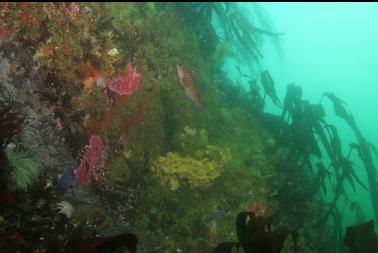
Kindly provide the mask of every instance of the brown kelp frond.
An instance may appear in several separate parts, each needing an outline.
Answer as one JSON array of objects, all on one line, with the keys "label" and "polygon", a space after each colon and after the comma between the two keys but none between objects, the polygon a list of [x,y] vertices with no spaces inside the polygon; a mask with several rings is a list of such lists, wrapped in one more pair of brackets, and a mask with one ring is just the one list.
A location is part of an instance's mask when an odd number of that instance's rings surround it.
[{"label": "brown kelp frond", "polygon": [[[329,98],[333,104],[334,110],[336,115],[341,118],[344,119],[349,126],[353,131],[356,137],[358,143],[358,153],[360,158],[363,163],[368,176],[369,187],[371,194],[371,199],[373,206],[374,210],[375,218],[378,219],[378,200],[376,197],[378,194],[378,184],[376,180],[376,174],[377,168],[372,156],[372,153],[376,153],[374,148],[366,139],[362,134],[355,121],[351,113],[347,112],[346,103],[340,99],[333,93],[324,93],[323,97]],[[357,146],[353,145],[356,149]]]},{"label": "brown kelp frond", "polygon": [[[234,40],[238,42],[243,49],[247,52],[248,56],[256,61],[262,56],[257,43],[259,35],[265,35],[274,37],[278,37],[281,33],[276,33],[263,28],[258,28],[247,14],[237,3],[225,3],[221,2],[209,3],[193,3],[179,4],[175,7],[183,13],[188,23],[192,25],[195,29],[208,38],[205,41],[219,41],[219,39],[226,41],[230,41]],[[205,35],[209,30],[209,28],[213,33]],[[210,34],[213,38],[208,37]],[[218,26],[215,29],[214,26]],[[259,10],[254,11],[258,12]]]},{"label": "brown kelp frond", "polygon": [[[293,83],[288,85],[287,86],[286,95],[285,95],[283,107],[282,112],[282,118],[284,118],[284,120],[287,115],[291,115],[295,114],[295,109],[301,108],[300,107],[300,106],[302,95],[303,92],[301,87],[297,86]],[[289,121],[290,119],[286,120]]]},{"label": "brown kelp frond", "polygon": [[345,245],[349,248],[349,252],[354,253],[362,252],[369,253],[373,253],[378,251],[378,243],[377,236],[374,230],[375,225],[373,219],[365,223],[353,226],[346,227],[346,232],[343,240]]},{"label": "brown kelp frond", "polygon": [[[349,154],[345,156],[342,150],[342,143],[337,128],[333,125],[327,123],[324,118],[326,115],[322,104],[311,104],[307,101],[302,99],[302,89],[294,84],[288,85],[282,111],[282,117],[288,125],[287,130],[290,134],[283,137],[285,142],[294,149],[289,153],[297,155],[295,160],[301,160],[310,161],[315,157],[320,160],[316,165],[318,173],[317,182],[315,185],[314,193],[321,187],[326,190],[324,183],[325,177],[329,175],[328,171],[322,161],[324,155],[319,145],[322,145],[328,158],[331,162],[330,166],[333,170],[336,176],[335,195],[335,202],[342,195],[346,194],[343,184],[344,180],[348,181],[355,191],[355,182],[359,184],[362,188],[367,189],[365,185],[357,175],[353,162],[349,160]],[[347,112],[344,102],[336,97],[333,93],[327,93],[323,95],[328,97],[335,103],[334,107],[338,115],[349,120],[353,117]],[[305,169],[307,167],[311,168],[310,162],[303,163]]]},{"label": "brown kelp frond", "polygon": [[231,253],[235,249],[238,251],[241,247],[245,253],[263,252],[270,253],[277,253],[281,252],[285,240],[289,233],[288,231],[272,231],[272,227],[273,221],[271,217],[261,217],[263,216],[256,217],[254,212],[242,212],[238,214],[236,221],[236,229],[237,235],[239,242],[225,242],[218,245],[213,252],[216,253]]},{"label": "brown kelp frond", "polygon": [[349,124],[353,119],[351,115],[347,110],[346,107],[346,103],[335,95],[334,93],[328,92],[329,93],[324,93],[322,99],[321,99],[322,101],[323,97],[327,97],[331,100],[333,104],[334,110],[337,116],[342,118],[348,122]]},{"label": "brown kelp frond", "polygon": [[[249,95],[253,112],[257,115],[261,115],[263,112],[265,100],[266,96],[268,95],[274,104],[279,107],[282,107],[281,102],[277,95],[273,79],[268,70],[265,70],[260,73],[260,82],[256,79],[252,79],[249,83],[250,89],[248,93]],[[284,105],[283,111],[291,110],[288,107],[292,107],[289,103],[291,98],[285,98],[286,106]],[[264,94],[261,94],[260,90],[263,90]],[[283,112],[283,119],[285,113]]]},{"label": "brown kelp frond", "polygon": [[[266,69],[265,71],[261,72],[261,79],[262,85],[264,89],[265,93],[265,95],[268,95],[272,100],[275,105],[280,106],[281,106],[281,103],[276,93],[276,91],[274,85],[275,85],[273,80],[270,74]],[[265,99],[265,96],[264,97]]]},{"label": "brown kelp frond", "polygon": [[[324,210],[324,215],[321,219],[323,223],[333,220],[334,224],[330,241],[337,241],[341,239],[342,218],[341,211],[335,209],[341,197],[348,201],[350,197],[344,183],[347,182],[355,192],[358,186],[368,191],[366,184],[357,171],[355,162],[351,160],[351,151],[356,150],[362,162],[371,169],[370,176],[375,179],[375,168],[372,162],[370,153],[375,151],[363,137],[356,125],[352,115],[347,109],[345,102],[338,98],[332,93],[325,93],[323,97],[329,98],[333,103],[336,115],[344,119],[356,133],[358,143],[351,144],[348,154],[343,152],[343,143],[337,127],[325,121],[326,113],[321,103],[313,104],[302,98],[302,89],[294,84],[288,84],[286,93],[282,108],[281,119],[282,124],[274,124],[276,128],[273,132],[278,143],[287,151],[276,160],[276,167],[286,171],[289,175],[293,173],[297,175],[293,185],[302,185],[301,190],[291,190],[286,186],[280,187],[279,192],[274,198],[280,202],[280,212],[296,212],[287,202],[287,198],[296,200],[288,203],[295,203],[297,210],[300,203],[310,196],[314,197],[321,190],[326,193],[328,189],[333,192],[334,197]],[[262,75],[262,83],[265,79],[265,90],[272,86],[273,80],[265,71]],[[261,111],[256,115],[263,119],[267,114]],[[275,92],[270,92],[274,104]],[[369,188],[374,187],[374,182],[369,182]],[[290,175],[286,180],[294,181]],[[256,94],[256,87],[250,89]],[[255,98],[252,102],[259,103]],[[303,187],[304,183],[308,187]],[[277,100],[275,104],[278,106]]]}]

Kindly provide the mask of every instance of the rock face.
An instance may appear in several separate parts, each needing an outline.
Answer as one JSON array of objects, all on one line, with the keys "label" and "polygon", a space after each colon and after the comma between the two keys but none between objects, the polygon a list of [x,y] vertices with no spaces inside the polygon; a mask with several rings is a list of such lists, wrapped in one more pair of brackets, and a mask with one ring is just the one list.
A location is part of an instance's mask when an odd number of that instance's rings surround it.
[{"label": "rock face", "polygon": [[[35,252],[46,252],[51,245],[68,245],[72,234],[90,242],[95,238],[108,238],[133,230],[141,239],[142,252],[196,252],[200,248],[208,251],[221,241],[230,239],[236,214],[251,207],[252,203],[269,203],[269,211],[273,212],[280,206],[269,199],[285,179],[272,165],[278,145],[252,112],[248,94],[230,80],[221,67],[226,55],[210,19],[202,19],[205,25],[193,26],[193,20],[185,20],[190,12],[180,13],[181,5],[161,5],[157,3],[106,3],[102,5],[95,3],[9,3],[0,5],[0,101],[10,105],[24,118],[22,129],[9,140],[39,164],[38,174],[24,190],[14,189],[10,176],[11,168],[1,166],[0,175],[0,200],[9,204],[13,209],[0,207],[5,225],[0,227],[0,238],[15,238],[11,245],[6,245],[10,253],[27,248]],[[310,216],[316,217],[316,200],[312,198]],[[253,209],[258,215],[265,216],[267,208]],[[188,6],[196,13],[196,2]],[[209,219],[203,219],[209,214],[215,214]],[[37,244],[34,238],[43,238]],[[285,224],[293,221],[287,217]]]}]

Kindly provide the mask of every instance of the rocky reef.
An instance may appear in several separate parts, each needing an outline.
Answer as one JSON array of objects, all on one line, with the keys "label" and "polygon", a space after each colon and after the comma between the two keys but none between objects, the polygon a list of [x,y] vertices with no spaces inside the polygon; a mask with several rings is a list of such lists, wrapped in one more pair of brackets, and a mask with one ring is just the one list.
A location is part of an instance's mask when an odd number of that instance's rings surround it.
[{"label": "rocky reef", "polygon": [[[291,173],[279,167],[288,150],[261,115],[261,96],[254,96],[238,87],[221,66],[232,53],[227,51],[210,18],[203,17],[204,11],[215,12],[226,22],[224,29],[237,37],[234,48],[252,47],[248,54],[252,59],[258,58],[258,48],[252,41],[264,30],[255,30],[236,5],[229,4],[239,14],[234,16],[227,12],[228,4],[188,6],[172,3],[73,3],[1,3],[0,8],[0,113],[1,162],[0,195],[0,248],[13,252],[48,252],[51,248],[63,252],[71,247],[73,237],[92,242],[115,242],[125,234],[134,233],[139,237],[139,252],[211,252],[221,241],[237,239],[234,230],[234,218],[241,211],[253,212],[258,216],[276,215],[281,218],[277,226],[298,228],[298,252],[318,252],[325,229],[313,226],[320,211],[321,200],[319,195],[312,195],[312,199],[303,200],[302,183],[306,185],[306,173],[300,174],[297,180],[291,178]],[[263,71],[266,92],[279,105],[269,73]],[[298,196],[301,210],[291,210],[282,204],[287,196]],[[290,252],[292,239],[289,235],[282,252]],[[291,192],[284,196],[278,190],[284,186]],[[182,15],[183,8],[193,11]],[[238,31],[246,21],[249,25]],[[201,26],[196,22],[195,17],[202,21]]]}]

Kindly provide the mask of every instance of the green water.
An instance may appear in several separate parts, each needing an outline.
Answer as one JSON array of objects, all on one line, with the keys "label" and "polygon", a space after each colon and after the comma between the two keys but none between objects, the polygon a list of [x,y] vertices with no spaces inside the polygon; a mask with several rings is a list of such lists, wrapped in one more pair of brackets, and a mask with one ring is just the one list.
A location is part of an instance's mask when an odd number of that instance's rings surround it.
[{"label": "green water", "polygon": [[[269,14],[279,31],[286,33],[282,37],[283,58],[280,60],[268,44],[265,50],[264,64],[270,69],[281,85],[277,88],[283,92],[284,87],[287,83],[294,82],[304,87],[304,96],[312,102],[318,102],[323,92],[334,92],[346,102],[367,139],[376,146],[378,145],[378,119],[377,115],[378,75],[377,69],[378,61],[378,35],[375,31],[378,20],[378,3],[260,3]],[[360,188],[356,193],[350,192],[351,198],[362,206],[367,219],[373,218],[369,196],[365,190]],[[345,126],[344,122],[340,122],[331,112],[328,117],[340,127],[341,135],[347,143],[355,141],[355,137]],[[354,217],[351,213],[345,217],[344,225],[349,225],[355,222]],[[366,172],[362,169],[358,171],[362,178],[367,182]]]}]

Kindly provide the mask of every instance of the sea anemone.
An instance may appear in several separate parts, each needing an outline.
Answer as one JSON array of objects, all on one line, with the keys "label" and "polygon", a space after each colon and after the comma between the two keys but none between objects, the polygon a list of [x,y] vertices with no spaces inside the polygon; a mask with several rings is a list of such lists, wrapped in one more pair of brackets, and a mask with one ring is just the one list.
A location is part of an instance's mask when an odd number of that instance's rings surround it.
[{"label": "sea anemone", "polygon": [[27,153],[18,150],[14,144],[11,143],[7,145],[5,151],[6,157],[12,170],[12,179],[15,184],[15,187],[19,189],[26,190],[27,188],[34,180],[38,175],[38,164],[33,158],[29,157]]},{"label": "sea anemone", "polygon": [[57,208],[59,212],[57,213],[64,215],[68,218],[70,218],[72,214],[73,210],[73,209],[72,205],[68,202],[67,201],[64,201],[57,203]]}]

